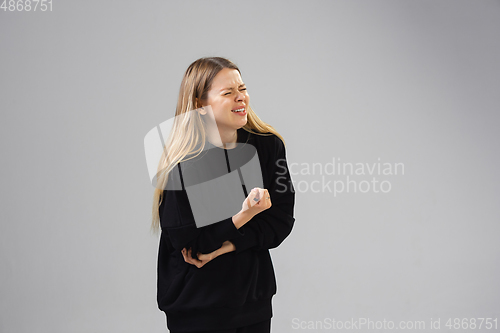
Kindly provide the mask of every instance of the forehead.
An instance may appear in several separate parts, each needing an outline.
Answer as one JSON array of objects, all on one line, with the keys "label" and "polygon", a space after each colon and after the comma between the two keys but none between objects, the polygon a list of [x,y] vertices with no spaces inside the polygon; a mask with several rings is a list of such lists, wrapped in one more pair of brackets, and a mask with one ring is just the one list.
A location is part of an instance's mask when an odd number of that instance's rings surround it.
[{"label": "forehead", "polygon": [[224,68],[216,75],[212,83],[212,87],[217,90],[232,87],[236,87],[242,84],[244,84],[238,71],[234,69]]}]

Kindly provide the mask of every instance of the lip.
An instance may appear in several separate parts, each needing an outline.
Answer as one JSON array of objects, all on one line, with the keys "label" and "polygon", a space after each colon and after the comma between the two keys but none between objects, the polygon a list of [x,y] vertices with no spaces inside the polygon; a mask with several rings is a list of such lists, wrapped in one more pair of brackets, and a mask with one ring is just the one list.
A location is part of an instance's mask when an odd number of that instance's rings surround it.
[{"label": "lip", "polygon": [[244,108],[246,112],[246,107],[243,105],[241,106],[236,107],[231,110],[232,111],[239,109]]},{"label": "lip", "polygon": [[241,112],[231,112],[233,113],[240,116],[245,116],[247,113],[245,108],[245,111]]}]

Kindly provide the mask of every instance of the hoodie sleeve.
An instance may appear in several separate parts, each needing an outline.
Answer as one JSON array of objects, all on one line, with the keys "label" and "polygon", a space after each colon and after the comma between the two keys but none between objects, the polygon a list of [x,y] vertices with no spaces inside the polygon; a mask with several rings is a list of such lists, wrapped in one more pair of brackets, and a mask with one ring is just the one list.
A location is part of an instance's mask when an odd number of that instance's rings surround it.
[{"label": "hoodie sleeve", "polygon": [[216,250],[221,247],[223,242],[230,239],[237,239],[243,235],[235,226],[231,217],[209,225],[197,228],[186,191],[184,190],[167,190],[163,190],[163,199],[160,208],[160,222],[162,230],[166,231],[173,247],[177,251],[181,251],[184,247],[187,249],[192,248],[192,257],[197,259],[197,252],[205,253],[209,253]]},{"label": "hoodie sleeve", "polygon": [[269,158],[267,167],[270,172],[268,183],[266,184],[271,198],[272,206],[268,209],[256,215],[247,223],[238,230],[241,234],[229,239],[236,246],[236,253],[251,249],[252,250],[270,249],[278,247],[291,232],[295,221],[294,214],[295,193],[288,167],[286,159],[286,149],[280,137],[274,136],[274,149],[270,149],[273,154]]}]

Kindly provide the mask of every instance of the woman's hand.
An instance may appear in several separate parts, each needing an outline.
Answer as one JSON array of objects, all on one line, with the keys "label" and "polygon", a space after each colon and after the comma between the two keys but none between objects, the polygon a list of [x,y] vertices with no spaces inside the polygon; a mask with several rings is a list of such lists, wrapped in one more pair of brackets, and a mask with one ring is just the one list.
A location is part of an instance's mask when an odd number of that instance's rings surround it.
[{"label": "woman's hand", "polygon": [[245,200],[242,205],[242,211],[247,212],[254,216],[265,210],[271,208],[272,204],[269,193],[267,189],[263,189],[256,187],[250,192],[248,196]]},{"label": "woman's hand", "polygon": [[236,250],[235,245],[229,241],[225,241],[220,248],[210,253],[206,254],[197,253],[198,260],[191,257],[191,247],[187,252],[185,247],[181,252],[183,256],[185,261],[190,264],[194,265],[198,268],[200,268],[210,261],[223,254],[234,251]]}]

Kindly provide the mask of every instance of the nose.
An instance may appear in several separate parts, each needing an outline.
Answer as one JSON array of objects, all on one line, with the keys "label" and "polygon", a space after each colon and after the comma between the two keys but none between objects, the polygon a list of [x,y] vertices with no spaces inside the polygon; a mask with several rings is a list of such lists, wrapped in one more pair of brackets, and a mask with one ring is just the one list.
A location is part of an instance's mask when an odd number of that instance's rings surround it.
[{"label": "nose", "polygon": [[245,96],[242,92],[238,91],[238,93],[236,97],[237,102],[238,101],[240,101],[244,100]]}]

